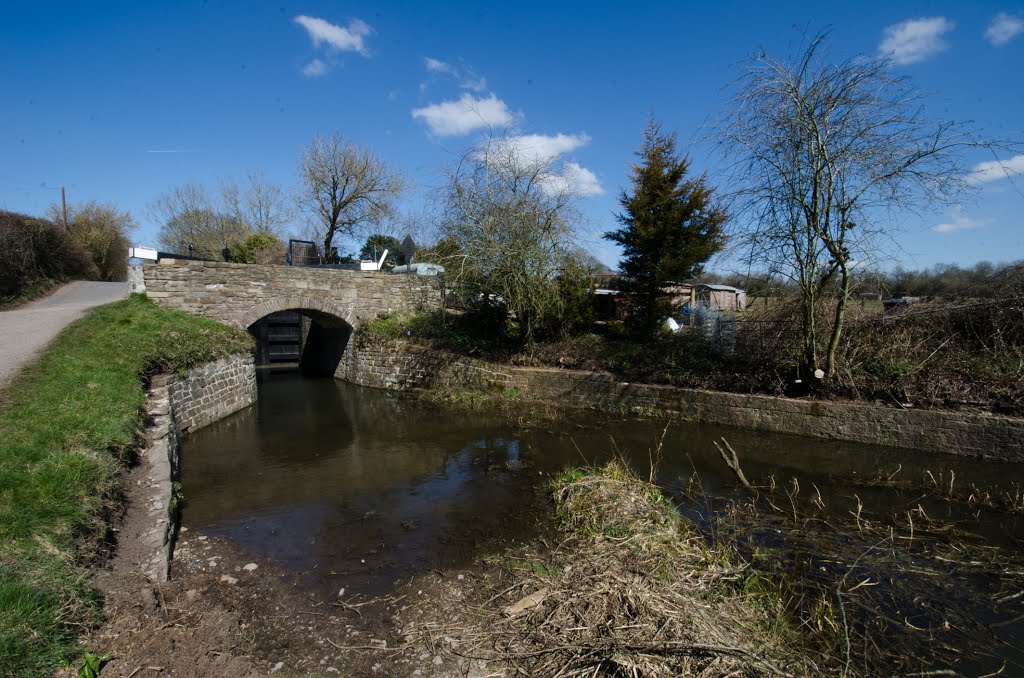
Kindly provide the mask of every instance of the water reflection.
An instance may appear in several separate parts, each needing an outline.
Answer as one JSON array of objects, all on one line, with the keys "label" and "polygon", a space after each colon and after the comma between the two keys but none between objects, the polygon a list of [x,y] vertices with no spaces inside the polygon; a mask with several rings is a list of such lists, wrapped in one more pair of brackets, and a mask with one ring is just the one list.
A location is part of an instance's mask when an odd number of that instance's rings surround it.
[{"label": "water reflection", "polygon": [[[264,379],[258,404],[187,438],[183,451],[183,480],[187,502],[183,518],[187,527],[231,539],[253,557],[274,559],[315,588],[370,593],[388,590],[396,579],[427,569],[467,563],[487,541],[528,538],[537,532],[539,518],[548,514],[543,502],[544,477],[569,465],[604,461],[616,450],[644,470],[664,425],[657,422],[621,420],[591,413],[574,414],[547,430],[516,430],[505,418],[482,412],[457,413],[387,393],[334,382],[279,375]],[[893,493],[861,487],[855,490],[833,478],[874,472],[879,467],[894,468],[897,457],[908,475],[949,461],[878,447],[815,440],[702,425],[673,424],[665,438],[659,481],[672,492],[679,492],[696,477],[709,495],[734,487],[733,480],[711,443],[723,433],[740,452],[749,478],[762,480],[773,474],[782,481],[796,474],[804,486],[814,482],[836,511],[855,505],[854,491],[866,502],[893,502]],[[1019,468],[957,460],[957,474],[965,481],[991,482],[1019,476]],[[986,529],[1002,536],[1019,530],[1015,525],[988,525]],[[937,501],[930,511],[956,511]]]}]

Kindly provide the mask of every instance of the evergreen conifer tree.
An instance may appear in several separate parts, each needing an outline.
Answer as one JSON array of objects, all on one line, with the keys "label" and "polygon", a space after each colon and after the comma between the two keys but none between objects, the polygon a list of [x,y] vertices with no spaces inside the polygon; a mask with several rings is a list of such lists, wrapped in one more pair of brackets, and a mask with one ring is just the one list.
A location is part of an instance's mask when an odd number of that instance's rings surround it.
[{"label": "evergreen conifer tree", "polygon": [[675,133],[662,133],[660,124],[652,118],[644,130],[642,146],[636,154],[638,158],[632,169],[632,194],[623,191],[619,201],[624,211],[616,216],[622,227],[603,236],[623,247],[623,258],[619,267],[625,278],[624,287],[632,302],[631,328],[646,339],[654,336],[661,320],[671,312],[665,288],[667,284],[686,280],[701,272],[703,264],[724,246],[723,227],[727,214],[714,198],[714,190],[708,186],[705,177],[688,177],[689,159],[677,153]]}]

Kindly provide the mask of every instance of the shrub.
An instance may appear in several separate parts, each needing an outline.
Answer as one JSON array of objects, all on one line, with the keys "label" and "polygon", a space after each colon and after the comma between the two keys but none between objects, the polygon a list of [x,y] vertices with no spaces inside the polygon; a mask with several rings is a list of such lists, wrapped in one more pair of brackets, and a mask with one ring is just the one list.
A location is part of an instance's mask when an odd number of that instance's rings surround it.
[{"label": "shrub", "polygon": [[285,244],[273,235],[268,233],[252,233],[243,240],[230,248],[231,253],[230,260],[236,263],[265,264],[284,264],[285,250]]},{"label": "shrub", "polygon": [[31,294],[35,290],[48,287],[57,282],[77,278],[96,278],[97,270],[84,248],[62,228],[50,221],[12,212],[0,211],[0,303]]},{"label": "shrub", "polygon": [[[129,236],[137,226],[137,222],[129,212],[119,212],[114,205],[88,201],[68,208],[68,229],[70,234],[89,255],[96,270],[95,274],[98,280],[121,282],[127,280],[127,250],[129,246]],[[55,205],[49,209],[49,215],[52,221],[59,222],[61,217],[61,206]]]}]

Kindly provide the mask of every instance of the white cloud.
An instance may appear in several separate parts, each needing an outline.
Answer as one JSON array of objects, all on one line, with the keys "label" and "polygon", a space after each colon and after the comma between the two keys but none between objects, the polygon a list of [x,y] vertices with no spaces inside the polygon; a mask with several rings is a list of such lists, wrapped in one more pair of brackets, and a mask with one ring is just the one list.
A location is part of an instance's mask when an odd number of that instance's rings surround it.
[{"label": "white cloud", "polygon": [[577,163],[570,161],[558,162],[559,157],[590,143],[590,135],[582,134],[573,135],[560,133],[556,135],[527,134],[510,137],[493,143],[489,151],[525,167],[536,164],[551,166],[541,177],[541,185],[545,192],[552,194],[568,192],[581,197],[587,197],[603,194],[604,190],[595,174]]},{"label": "white cloud", "polygon": [[1003,161],[997,160],[982,162],[977,164],[968,175],[968,181],[977,184],[989,183],[1006,178],[1024,174],[1024,155],[1018,155]]},{"label": "white cloud", "polygon": [[991,22],[985,34],[986,39],[994,46],[1001,46],[1006,44],[1016,36],[1024,31],[1024,19],[1019,15],[1011,15],[1001,11]]},{"label": "white cloud", "polygon": [[528,163],[547,162],[555,159],[559,156],[587,145],[590,141],[589,135],[583,134],[573,135],[560,133],[556,135],[529,134],[513,136],[498,142],[499,150],[513,152],[523,161]]},{"label": "white cloud", "polygon": [[493,94],[486,98],[477,98],[467,93],[459,99],[430,105],[412,110],[412,118],[422,119],[433,133],[439,136],[461,136],[479,129],[505,127],[513,123],[519,116],[511,112],[505,103]]},{"label": "white cloud", "polygon": [[962,207],[954,209],[951,215],[953,220],[948,223],[938,224],[932,227],[932,230],[938,233],[947,234],[962,230],[971,230],[983,227],[993,222],[992,219],[975,220],[966,215]]},{"label": "white cloud", "polygon": [[448,63],[428,57],[424,57],[424,62],[426,69],[431,72],[448,74],[452,73],[452,67]]},{"label": "white cloud", "polygon": [[544,191],[555,194],[568,192],[581,197],[590,197],[603,194],[604,190],[595,174],[589,170],[574,162],[565,162],[560,173],[553,173],[546,176],[543,181]]},{"label": "white cloud", "polygon": [[921,62],[946,49],[948,45],[942,36],[955,28],[955,24],[944,17],[927,17],[906,21],[886,27],[878,51],[881,56],[891,57],[896,64],[905,65]]},{"label": "white cloud", "polygon": [[317,77],[322,76],[328,73],[329,69],[328,65],[320,59],[313,59],[301,69],[302,74],[307,77]]},{"label": "white cloud", "polygon": [[365,56],[370,56],[363,40],[373,32],[372,28],[360,19],[353,18],[346,27],[336,25],[319,18],[303,15],[299,15],[294,18],[295,22],[305,28],[315,48],[325,43],[329,46],[341,51],[353,51]]},{"label": "white cloud", "polygon": [[[462,88],[471,90],[477,92],[483,92],[486,88],[486,79],[478,75],[470,68],[465,67],[461,68],[440,60],[429,57],[424,57],[424,64],[428,72],[449,76],[456,80]],[[425,84],[421,86],[421,90],[425,89]]]}]

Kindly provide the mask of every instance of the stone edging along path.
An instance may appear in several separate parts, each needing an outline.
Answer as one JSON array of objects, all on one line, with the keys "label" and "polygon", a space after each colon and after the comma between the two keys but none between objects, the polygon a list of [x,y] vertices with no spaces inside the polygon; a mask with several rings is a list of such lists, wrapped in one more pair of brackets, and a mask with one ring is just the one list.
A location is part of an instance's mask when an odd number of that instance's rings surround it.
[{"label": "stone edging along path", "polygon": [[512,388],[525,398],[568,406],[609,411],[667,415],[685,421],[742,427],[756,430],[903,448],[929,452],[1017,462],[1024,461],[1024,419],[982,413],[905,409],[853,402],[827,401],[705,391],[658,385],[621,382],[612,374],[545,368],[529,368],[492,364],[400,342],[349,346],[336,373],[337,378],[361,385],[394,390],[449,388],[473,388],[500,392]]},{"label": "stone edging along path", "polygon": [[176,481],[179,476],[180,445],[182,435],[225,417],[255,402],[257,397],[256,375],[253,355],[240,354],[193,368],[183,376],[159,375],[150,379],[144,447],[139,453],[141,470],[131,476],[140,487],[135,497],[136,507],[129,506],[129,511],[140,511],[144,505],[148,517],[133,537],[143,543],[132,550],[143,554],[134,558],[132,563],[121,563],[156,581],[166,581],[169,574],[178,517]]}]

